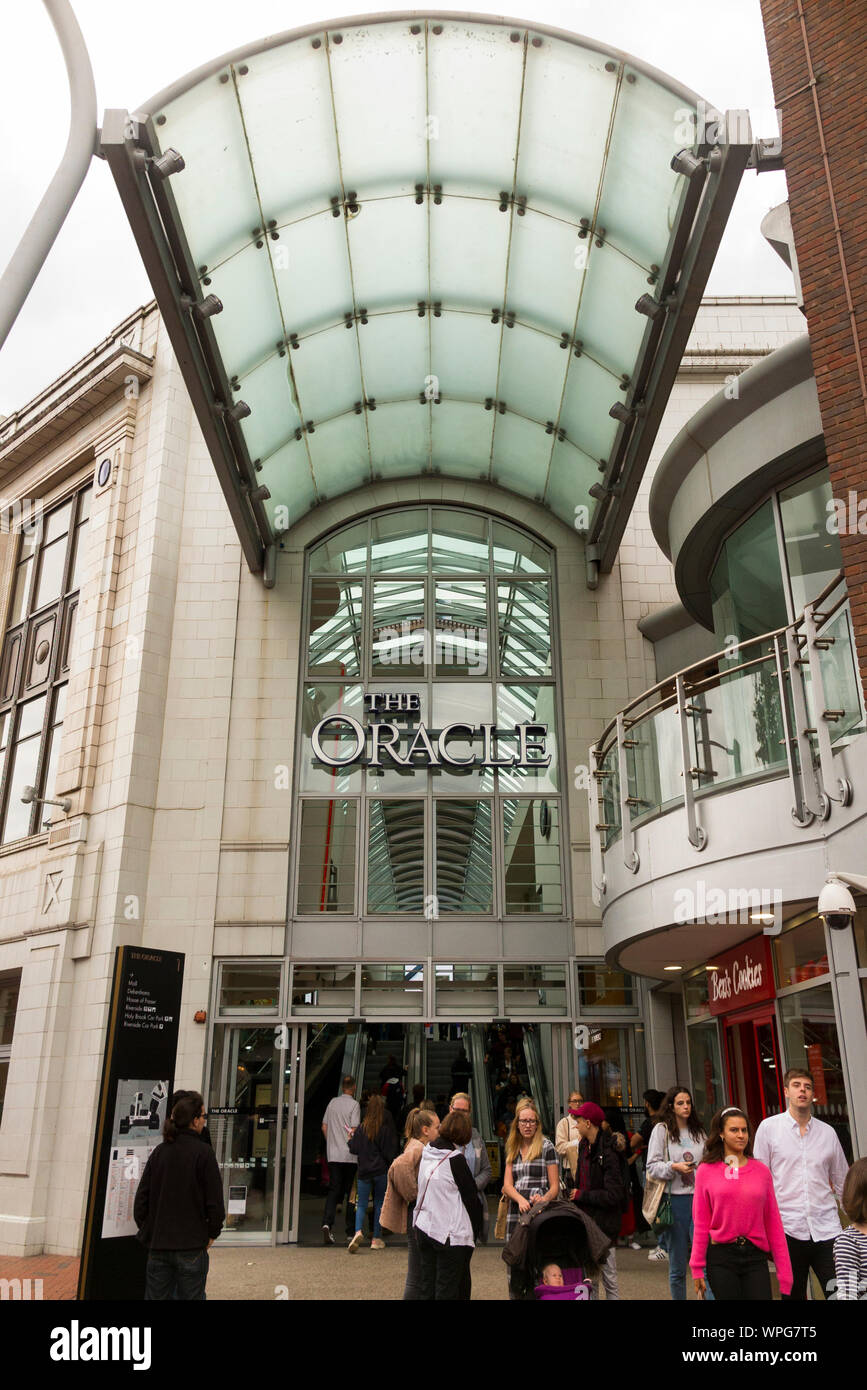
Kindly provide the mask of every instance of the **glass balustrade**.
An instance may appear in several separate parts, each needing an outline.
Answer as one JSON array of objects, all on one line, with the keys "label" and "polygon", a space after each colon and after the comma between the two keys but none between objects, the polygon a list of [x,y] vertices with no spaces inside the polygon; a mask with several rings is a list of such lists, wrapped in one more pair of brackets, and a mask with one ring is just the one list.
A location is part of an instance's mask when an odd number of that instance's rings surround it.
[{"label": "glass balustrade", "polygon": [[[819,745],[814,731],[825,717],[833,746],[865,729],[865,719],[848,600],[826,621],[821,619],[812,661],[820,663],[824,693],[823,709],[817,709],[802,621],[793,626],[799,641],[800,661],[790,667],[785,640],[781,639],[783,686],[782,692],[773,642],[756,643],[735,653],[729,670],[721,657],[719,673],[708,676],[706,665],[684,673],[689,773],[694,794],[700,799],[722,788],[787,774],[786,726],[791,732],[793,774],[810,783],[814,768],[800,768],[797,732],[798,689],[802,692],[808,742],[819,773]],[[649,692],[643,701],[651,708],[632,707],[624,718],[623,755],[628,780],[627,803],[632,826],[683,804],[683,761],[680,716],[671,682]],[[599,781],[600,838],[603,851],[608,850],[622,832],[617,735],[610,725],[604,754],[597,766],[606,775]],[[828,613],[833,607],[835,590],[822,596],[821,609]]]}]

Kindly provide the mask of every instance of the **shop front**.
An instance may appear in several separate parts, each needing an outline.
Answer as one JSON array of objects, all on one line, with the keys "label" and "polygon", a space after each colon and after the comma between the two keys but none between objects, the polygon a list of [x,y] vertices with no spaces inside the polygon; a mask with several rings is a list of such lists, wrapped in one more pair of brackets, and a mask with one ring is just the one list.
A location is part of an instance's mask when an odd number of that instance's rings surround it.
[{"label": "shop front", "polygon": [[814,1079],[814,1114],[834,1127],[851,1162],[852,1155],[849,1084],[826,939],[827,928],[815,915],[803,914],[776,936],[758,935],[706,963],[684,981],[684,1000],[690,1068],[695,1099],[707,1122],[714,1111],[729,1103],[742,1107],[754,1126],[785,1108],[783,1077],[790,1067],[805,1067]]},{"label": "shop front", "polygon": [[399,1131],[416,1088],[443,1110],[456,1088],[471,1094],[474,1121],[489,1148],[495,1192],[503,1172],[503,1143],[519,1095],[531,1094],[539,1105],[546,1133],[552,1134],[573,1085],[603,1105],[620,1106],[633,1121],[639,1113],[646,1072],[641,992],[637,981],[594,960],[552,964],[396,963],[311,963],[307,962],[221,961],[215,978],[206,1094],[209,1130],[223,1178],[227,1210],[224,1243],[319,1243],[327,1168],[320,1123],[329,1100],[340,1091],[342,1076],[353,1074],[358,1098],[383,1090]]}]

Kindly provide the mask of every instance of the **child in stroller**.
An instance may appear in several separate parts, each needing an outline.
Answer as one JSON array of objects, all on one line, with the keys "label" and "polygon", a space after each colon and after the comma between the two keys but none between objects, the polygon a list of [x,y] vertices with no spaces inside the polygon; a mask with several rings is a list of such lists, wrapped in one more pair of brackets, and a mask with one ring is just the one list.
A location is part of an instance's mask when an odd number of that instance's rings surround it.
[{"label": "child in stroller", "polygon": [[[571,1202],[555,1201],[533,1218],[527,1231],[527,1238],[519,1264],[513,1266],[513,1297],[546,1301],[586,1300],[590,1298],[591,1286],[588,1275],[596,1275],[600,1253],[597,1245],[597,1262],[592,1257],[586,1221]],[[603,1250],[607,1248],[607,1240],[597,1231]]]},{"label": "child in stroller", "polygon": [[542,1271],[542,1282],[535,1287],[534,1295],[537,1301],[588,1301],[591,1293],[591,1282],[583,1278],[583,1271],[580,1267],[563,1269],[555,1262],[548,1262]]}]

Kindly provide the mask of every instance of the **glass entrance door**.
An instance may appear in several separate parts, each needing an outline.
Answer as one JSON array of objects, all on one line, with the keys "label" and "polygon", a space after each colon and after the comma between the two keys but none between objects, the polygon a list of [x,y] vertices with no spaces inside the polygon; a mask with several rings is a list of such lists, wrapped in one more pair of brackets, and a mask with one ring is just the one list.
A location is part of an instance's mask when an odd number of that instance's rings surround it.
[{"label": "glass entrance door", "polygon": [[215,1028],[210,1081],[207,1102],[209,1131],[223,1180],[226,1217],[222,1239],[260,1243],[274,1240],[277,1227],[276,1205],[285,1169],[287,1139],[291,1139],[292,1035],[299,1031],[285,1027],[220,1024]]}]

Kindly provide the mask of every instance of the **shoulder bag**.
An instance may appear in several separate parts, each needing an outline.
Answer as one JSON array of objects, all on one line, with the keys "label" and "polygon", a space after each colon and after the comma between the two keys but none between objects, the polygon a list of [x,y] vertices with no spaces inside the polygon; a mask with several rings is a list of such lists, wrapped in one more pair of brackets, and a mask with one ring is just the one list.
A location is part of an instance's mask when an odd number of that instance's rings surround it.
[{"label": "shoulder bag", "polygon": [[[670,1182],[646,1175],[642,1212],[643,1216],[650,1226],[657,1230],[667,1229],[672,1223],[670,1200]],[[669,1162],[669,1137],[666,1125],[665,1155],[666,1161]]]}]

